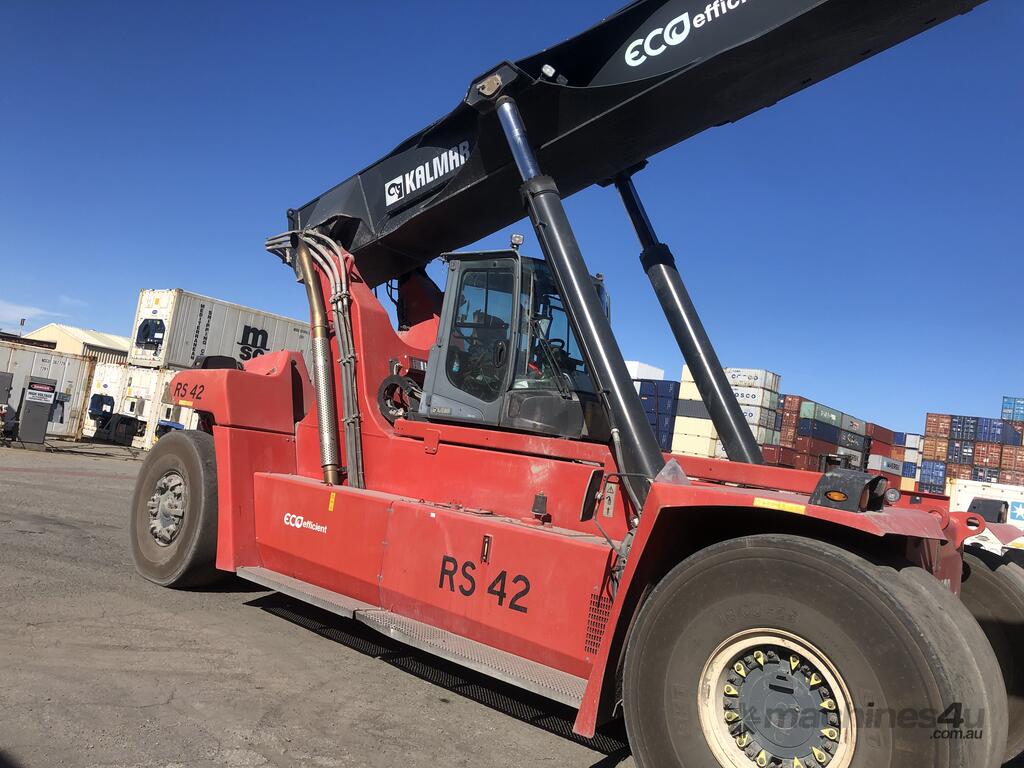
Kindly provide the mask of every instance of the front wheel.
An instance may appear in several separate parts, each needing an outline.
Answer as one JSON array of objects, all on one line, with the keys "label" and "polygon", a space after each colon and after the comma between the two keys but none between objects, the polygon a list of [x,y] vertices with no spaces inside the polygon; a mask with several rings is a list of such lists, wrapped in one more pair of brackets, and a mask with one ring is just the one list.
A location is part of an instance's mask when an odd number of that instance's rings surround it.
[{"label": "front wheel", "polygon": [[933,606],[864,558],[822,542],[777,535],[760,535],[718,544],[683,561],[656,586],[642,608],[627,648],[623,685],[626,725],[636,762],[642,768],[819,768],[998,768],[992,755],[1001,749],[997,724],[987,728],[984,684],[974,659],[951,653],[944,632],[958,632],[953,622],[934,616]]},{"label": "front wheel", "polygon": [[223,574],[215,569],[217,525],[217,481],[213,437],[207,433],[189,430],[170,433],[157,442],[143,464],[137,480],[132,502],[130,524],[130,540],[133,558],[138,572],[147,579],[162,586],[181,588],[203,586],[215,582]]}]

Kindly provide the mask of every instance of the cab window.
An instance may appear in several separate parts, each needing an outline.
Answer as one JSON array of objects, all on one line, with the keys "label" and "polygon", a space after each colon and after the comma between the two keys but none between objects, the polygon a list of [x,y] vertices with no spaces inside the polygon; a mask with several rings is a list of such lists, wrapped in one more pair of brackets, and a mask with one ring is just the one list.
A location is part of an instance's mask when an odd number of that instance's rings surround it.
[{"label": "cab window", "polygon": [[482,401],[492,402],[498,399],[503,392],[508,363],[515,283],[515,273],[509,265],[483,269],[472,269],[464,271],[459,289],[458,301],[447,350],[446,369],[448,379],[454,387]]}]

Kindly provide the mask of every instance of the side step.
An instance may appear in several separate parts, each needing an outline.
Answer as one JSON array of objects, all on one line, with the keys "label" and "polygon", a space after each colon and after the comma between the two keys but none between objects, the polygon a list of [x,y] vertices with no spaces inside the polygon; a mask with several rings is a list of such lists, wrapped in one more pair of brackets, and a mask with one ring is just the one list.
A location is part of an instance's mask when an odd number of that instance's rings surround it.
[{"label": "side step", "polygon": [[417,648],[454,663],[575,708],[581,705],[587,680],[458,635],[269,570],[256,567],[238,568],[238,576],[299,600],[344,617],[354,619],[379,632],[407,645]]}]

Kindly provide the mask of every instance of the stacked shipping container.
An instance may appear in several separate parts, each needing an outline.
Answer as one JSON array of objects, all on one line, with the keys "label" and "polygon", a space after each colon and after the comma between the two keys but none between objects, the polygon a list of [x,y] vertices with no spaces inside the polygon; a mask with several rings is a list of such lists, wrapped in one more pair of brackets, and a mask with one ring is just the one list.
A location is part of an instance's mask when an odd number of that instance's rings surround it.
[{"label": "stacked shipping container", "polygon": [[[779,442],[780,410],[779,375],[763,369],[737,368],[725,368],[725,372],[746,420],[756,441],[763,446],[777,446]],[[725,458],[725,452],[688,367],[683,367],[682,376],[672,442],[672,452],[688,455]]]},{"label": "stacked shipping container", "polygon": [[1006,421],[1019,421],[1024,422],[1024,397],[1018,397],[1004,396],[1002,400],[1001,420]]},{"label": "stacked shipping container", "polygon": [[[1024,484],[1024,420],[1010,420],[947,414],[929,413],[926,417],[922,454],[922,467],[921,490],[936,493],[946,493],[946,480],[959,480],[1016,485]],[[1004,398],[1003,413],[1014,412],[1013,403],[1007,410],[1006,401],[1014,398]]]},{"label": "stacked shipping container", "polygon": [[676,409],[680,388],[680,382],[654,379],[638,379],[633,381],[637,388],[647,418],[655,432],[659,445],[664,452],[672,450],[674,426],[676,415]]}]

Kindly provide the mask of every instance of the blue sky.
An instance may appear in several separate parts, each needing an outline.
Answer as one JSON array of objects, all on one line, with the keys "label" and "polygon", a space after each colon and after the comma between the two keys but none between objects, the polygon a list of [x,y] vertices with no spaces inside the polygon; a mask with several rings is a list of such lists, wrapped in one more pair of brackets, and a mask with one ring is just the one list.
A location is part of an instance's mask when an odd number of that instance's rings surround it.
[{"label": "blue sky", "polygon": [[[0,327],[10,331],[25,316],[30,328],[55,320],[127,334],[141,287],[179,287],[294,316],[304,316],[303,294],[288,272],[262,250],[262,239],[285,228],[284,212],[349,176],[455,105],[473,76],[500,60],[524,56],[576,33],[617,7],[619,2],[418,3],[244,2],[152,4],[6,1],[0,33]],[[721,357],[729,365],[769,368],[783,374],[783,388],[901,430],[922,430],[925,410],[997,416],[1001,394],[1024,395],[1024,156],[1019,141],[1024,132],[1024,3],[992,0],[970,13],[735,125],[715,129],[659,155],[637,180],[661,239],[670,244]],[[625,354],[677,373],[682,360],[637,261],[637,243],[613,191],[592,188],[566,203],[591,268],[611,277],[613,321]],[[486,242],[503,246],[507,231]]]}]

